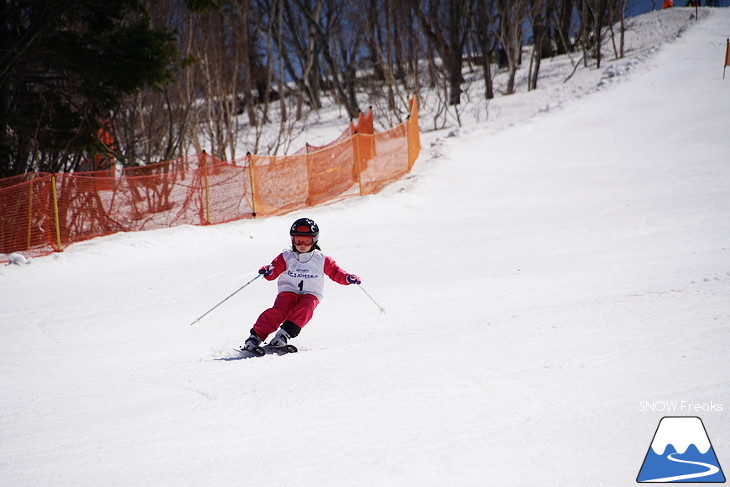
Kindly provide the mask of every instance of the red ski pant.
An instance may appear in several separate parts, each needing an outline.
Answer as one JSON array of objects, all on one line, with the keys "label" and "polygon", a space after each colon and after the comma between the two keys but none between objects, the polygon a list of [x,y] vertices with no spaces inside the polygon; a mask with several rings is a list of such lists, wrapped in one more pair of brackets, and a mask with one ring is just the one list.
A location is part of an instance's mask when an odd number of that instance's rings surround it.
[{"label": "red ski pant", "polygon": [[309,294],[299,294],[288,292],[282,292],[277,295],[273,307],[268,309],[261,314],[254,325],[253,330],[256,335],[265,340],[269,334],[273,333],[285,321],[290,321],[302,329],[311,319],[314,311],[320,300],[316,296]]}]

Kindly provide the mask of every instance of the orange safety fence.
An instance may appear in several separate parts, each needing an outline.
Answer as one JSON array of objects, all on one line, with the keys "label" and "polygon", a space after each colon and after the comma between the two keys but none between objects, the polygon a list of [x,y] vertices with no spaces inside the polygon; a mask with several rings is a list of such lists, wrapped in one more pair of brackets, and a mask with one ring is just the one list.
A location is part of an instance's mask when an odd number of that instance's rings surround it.
[{"label": "orange safety fence", "polygon": [[357,122],[351,121],[346,129],[333,141],[323,146],[314,146],[307,143],[304,147],[295,152],[293,155],[297,155],[315,152],[326,149],[331,146],[347,140],[357,133],[371,135],[374,133],[373,117],[373,111],[371,106],[367,114],[359,113]]},{"label": "orange safety fence", "polygon": [[30,173],[0,180],[0,262],[8,261],[7,253],[17,252],[35,257],[62,250],[72,243],[118,232],[149,230],[187,224],[200,225],[215,224],[259,216],[275,215],[352,196],[374,193],[388,183],[410,171],[420,151],[417,99],[413,96],[407,121],[385,132],[374,133],[371,109],[332,143],[319,148],[308,146],[291,156],[261,156],[249,154],[244,158],[228,162],[221,161],[206,153],[139,167],[127,167],[115,174],[115,168],[100,171],[62,174]]}]

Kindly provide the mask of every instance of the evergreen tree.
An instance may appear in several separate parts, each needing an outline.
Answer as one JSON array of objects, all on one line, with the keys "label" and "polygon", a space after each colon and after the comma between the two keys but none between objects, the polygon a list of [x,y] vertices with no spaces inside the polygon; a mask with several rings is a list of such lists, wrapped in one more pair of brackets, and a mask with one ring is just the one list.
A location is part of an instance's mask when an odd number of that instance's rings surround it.
[{"label": "evergreen tree", "polygon": [[143,2],[136,0],[0,0],[0,177],[34,171],[56,172],[76,168],[84,158],[102,149],[97,133],[103,122],[124,96],[148,86],[161,86],[173,80],[177,49],[174,37],[169,31],[152,27]]}]

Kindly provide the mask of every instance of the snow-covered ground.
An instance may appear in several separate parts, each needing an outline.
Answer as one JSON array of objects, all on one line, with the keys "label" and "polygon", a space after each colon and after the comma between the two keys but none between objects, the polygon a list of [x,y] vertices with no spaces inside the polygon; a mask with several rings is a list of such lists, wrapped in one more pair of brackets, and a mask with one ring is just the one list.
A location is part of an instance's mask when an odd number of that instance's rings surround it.
[{"label": "snow-covered ground", "polygon": [[[437,485],[570,486],[633,484],[662,415],[701,416],[721,465],[730,465],[730,188],[730,79],[721,80],[726,37],[730,37],[730,9],[707,10],[699,22],[689,21],[689,9],[647,14],[642,39],[653,39],[653,48],[607,65],[583,91],[557,77],[536,92],[503,98],[510,120],[501,125],[493,118],[463,126],[459,136],[447,137],[445,131],[424,134],[424,150],[412,174],[375,195],[277,217],[208,227],[185,227],[94,239],[25,265],[0,268],[0,486],[254,485],[369,486]],[[296,340],[300,354],[232,361],[257,315],[274,301],[275,285],[259,279],[195,325],[189,323],[251,278],[286,245],[292,219],[307,215],[320,223],[322,248],[346,269],[362,276],[364,288],[388,311],[383,315],[360,289],[329,284],[314,319]],[[658,411],[674,400],[677,411]],[[581,69],[575,76],[596,76]]]}]

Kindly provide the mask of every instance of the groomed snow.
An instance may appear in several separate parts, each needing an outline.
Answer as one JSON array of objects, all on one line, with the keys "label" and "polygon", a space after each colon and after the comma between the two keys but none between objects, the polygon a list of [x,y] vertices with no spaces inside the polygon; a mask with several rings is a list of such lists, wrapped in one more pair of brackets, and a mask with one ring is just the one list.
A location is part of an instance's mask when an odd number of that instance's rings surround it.
[{"label": "groomed snow", "polygon": [[[339,486],[471,485],[532,486],[633,485],[659,420],[666,412],[641,410],[641,401],[685,401],[692,404],[722,404],[722,411],[674,411],[672,415],[701,416],[721,464],[730,464],[728,349],[730,341],[730,79],[722,80],[722,62],[730,27],[730,9],[704,9],[700,21],[689,20],[690,8],[647,14],[637,23],[639,47],[624,61],[605,60],[604,71],[582,70],[566,85],[556,73],[535,92],[494,100],[488,120],[466,122],[458,136],[446,138],[446,131],[424,133],[424,150],[412,174],[375,195],[277,217],[222,225],[114,235],[75,245],[64,252],[0,271],[0,486],[256,485]],[[257,315],[274,301],[275,284],[258,280],[194,326],[189,323],[247,281],[287,245],[290,221],[305,215],[320,223],[322,248],[343,267],[362,276],[364,288],[388,311],[383,315],[360,289],[329,284],[314,319],[296,340],[298,355],[231,361]]]}]

